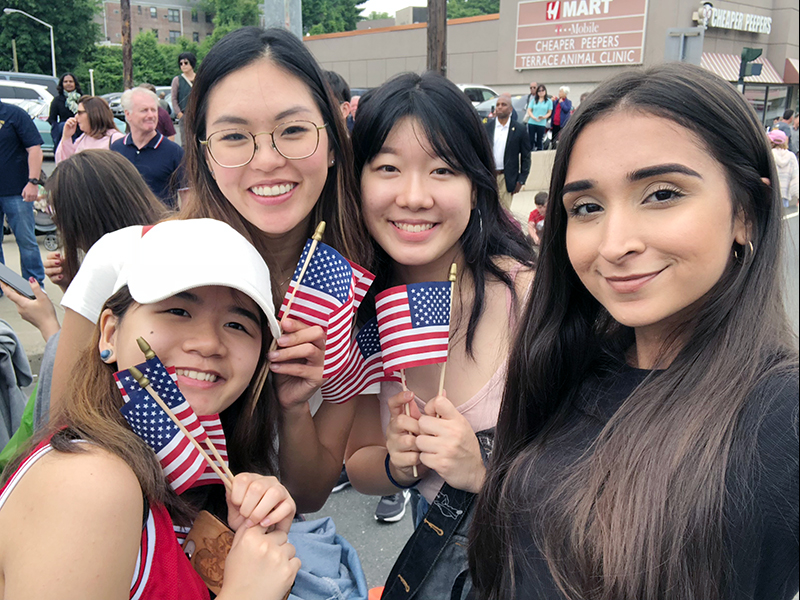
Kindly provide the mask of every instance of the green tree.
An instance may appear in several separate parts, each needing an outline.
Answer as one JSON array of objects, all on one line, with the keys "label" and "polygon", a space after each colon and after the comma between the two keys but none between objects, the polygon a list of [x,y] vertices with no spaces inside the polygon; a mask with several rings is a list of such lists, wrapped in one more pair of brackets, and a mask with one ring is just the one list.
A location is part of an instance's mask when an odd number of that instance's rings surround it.
[{"label": "green tree", "polygon": [[451,19],[476,16],[487,14],[495,14],[499,12],[499,0],[447,0],[447,18]]},{"label": "green tree", "polygon": [[156,85],[169,85],[175,69],[168,66],[164,56],[160,50],[155,34],[149,31],[140,33],[133,41],[133,77],[136,84],[146,82]]},{"label": "green tree", "polygon": [[302,7],[302,13],[304,33],[312,35],[335,32],[356,30],[356,24],[362,19],[360,14],[362,10],[359,6],[367,0],[303,0]]},{"label": "green tree", "polygon": [[199,44],[181,36],[175,44],[159,44],[158,48],[164,58],[167,70],[172,76],[179,74],[178,57],[182,52],[190,52],[199,57]]},{"label": "green tree", "polygon": [[94,69],[95,95],[101,95],[112,92],[121,92],[123,88],[123,75],[122,48],[118,46],[93,46],[86,54],[83,61],[75,70],[76,75],[83,84],[83,88],[86,93],[90,93],[89,81],[90,81],[88,68]]},{"label": "green tree", "polygon": [[245,26],[256,26],[260,24],[259,9],[259,4],[258,0],[201,0],[199,6],[203,11],[214,15],[213,21],[216,28],[220,26],[226,26],[235,28]]},{"label": "green tree", "polygon": [[380,20],[387,19],[391,18],[388,12],[380,12],[372,11],[366,18],[365,20]]},{"label": "green tree", "polygon": [[[99,26],[91,20],[100,9],[100,0],[48,0],[44,2],[36,0],[0,0],[0,11],[5,8],[17,8],[53,25],[57,66],[59,73],[75,70],[86,54],[90,52],[100,33]],[[0,13],[0,70],[13,70],[11,40],[16,39],[19,68],[22,72],[51,74],[50,34],[48,28],[20,14],[4,14]]]}]

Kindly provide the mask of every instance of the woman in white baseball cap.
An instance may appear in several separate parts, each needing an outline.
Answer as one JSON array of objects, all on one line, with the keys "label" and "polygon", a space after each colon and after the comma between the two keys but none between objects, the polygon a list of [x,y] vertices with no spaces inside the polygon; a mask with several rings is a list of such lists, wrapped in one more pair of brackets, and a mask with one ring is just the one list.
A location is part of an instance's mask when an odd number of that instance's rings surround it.
[{"label": "woman in white baseball cap", "polygon": [[[201,508],[224,520],[236,533],[225,566],[224,584],[218,598],[281,600],[289,590],[300,564],[286,538],[295,510],[294,500],[274,476],[278,464],[273,442],[278,406],[271,388],[257,398],[255,389],[266,366],[266,348],[280,331],[274,313],[269,269],[253,246],[228,225],[208,218],[165,222],[145,230],[117,280],[114,293],[105,304],[90,347],[79,359],[67,394],[51,416],[50,424],[5,471],[0,499],[0,596],[110,598],[208,598],[208,590],[177,544],[173,526],[189,526]],[[136,339],[144,336],[165,366],[176,368],[178,385],[197,416],[220,414],[231,468],[237,473],[228,491],[221,485],[196,486],[178,495],[173,490],[154,450],[134,433],[119,410],[124,403],[113,374],[144,362]]]}]

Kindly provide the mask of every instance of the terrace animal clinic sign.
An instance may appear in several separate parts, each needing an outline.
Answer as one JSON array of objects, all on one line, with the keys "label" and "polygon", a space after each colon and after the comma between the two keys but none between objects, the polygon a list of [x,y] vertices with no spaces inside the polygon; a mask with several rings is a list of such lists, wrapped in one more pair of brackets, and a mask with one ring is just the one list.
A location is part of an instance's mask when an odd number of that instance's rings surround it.
[{"label": "terrace animal clinic sign", "polygon": [[524,0],[518,3],[517,33],[514,69],[534,69],[597,66],[634,65],[643,63],[644,35],[648,0]]}]

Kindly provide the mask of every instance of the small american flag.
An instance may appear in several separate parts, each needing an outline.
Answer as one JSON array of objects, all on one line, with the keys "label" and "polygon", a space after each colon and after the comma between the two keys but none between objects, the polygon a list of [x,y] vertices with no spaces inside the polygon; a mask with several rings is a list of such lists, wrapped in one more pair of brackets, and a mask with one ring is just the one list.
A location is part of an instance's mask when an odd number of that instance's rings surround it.
[{"label": "small american flag", "polygon": [[349,352],[353,318],[355,312],[375,277],[363,268],[348,261],[332,248],[322,243],[318,244],[299,286],[297,282],[303,265],[310,250],[312,240],[308,240],[295,270],[278,316],[279,321],[285,316],[286,308],[294,289],[298,289],[288,315],[310,326],[318,325],[326,332],[323,378],[333,377],[345,367]]},{"label": "small american flag", "polygon": [[388,374],[404,369],[422,365],[446,362],[448,353],[449,329],[452,283],[448,282],[429,282],[397,286],[386,290],[376,296],[376,307],[379,333],[383,357],[384,371]]},{"label": "small american flag", "polygon": [[[221,479],[206,462],[202,456],[163,410],[136,381],[127,369],[114,374],[117,384],[126,403],[121,412],[136,433],[154,449],[173,488],[179,494],[189,488],[212,483],[222,483]],[[151,386],[196,440],[201,444],[209,438],[227,465],[228,459],[224,432],[218,415],[197,416],[177,386],[177,376],[173,367],[165,367],[158,356],[136,366],[150,380]],[[133,399],[138,406],[128,408]],[[178,432],[176,437],[167,437],[167,430],[171,436]]]},{"label": "small american flag", "polygon": [[324,383],[321,389],[323,400],[332,403],[343,403],[360,394],[377,394],[380,390],[380,381],[400,381],[397,376],[384,374],[384,370],[379,336],[377,319],[373,318],[364,325],[355,337],[354,343],[350,346],[350,353],[346,366],[338,375]]}]

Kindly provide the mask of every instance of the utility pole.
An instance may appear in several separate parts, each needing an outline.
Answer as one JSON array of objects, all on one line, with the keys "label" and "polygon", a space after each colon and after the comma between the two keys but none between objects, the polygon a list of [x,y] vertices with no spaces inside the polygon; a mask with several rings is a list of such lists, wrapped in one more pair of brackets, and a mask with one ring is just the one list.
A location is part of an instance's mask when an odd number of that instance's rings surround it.
[{"label": "utility pole", "polygon": [[120,0],[122,24],[122,48],[123,70],[123,88],[127,90],[133,87],[132,43],[131,32],[131,23],[130,0]]},{"label": "utility pole", "polygon": [[447,5],[446,0],[428,0],[427,50],[427,69],[446,76],[447,66],[446,67],[447,49],[446,33],[447,17]]},{"label": "utility pole", "polygon": [[14,72],[19,72],[17,53],[16,46],[16,39],[12,38],[11,42],[12,44],[12,50],[13,68]]}]

